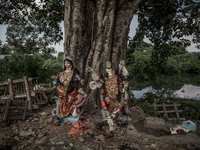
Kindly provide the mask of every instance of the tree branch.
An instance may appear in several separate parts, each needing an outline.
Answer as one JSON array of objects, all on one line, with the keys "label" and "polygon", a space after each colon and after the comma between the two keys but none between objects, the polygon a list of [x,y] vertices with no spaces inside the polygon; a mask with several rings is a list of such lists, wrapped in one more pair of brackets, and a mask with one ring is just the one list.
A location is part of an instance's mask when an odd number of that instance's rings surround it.
[{"label": "tree branch", "polygon": [[200,16],[200,14],[197,15],[190,18],[192,19],[196,18]]}]

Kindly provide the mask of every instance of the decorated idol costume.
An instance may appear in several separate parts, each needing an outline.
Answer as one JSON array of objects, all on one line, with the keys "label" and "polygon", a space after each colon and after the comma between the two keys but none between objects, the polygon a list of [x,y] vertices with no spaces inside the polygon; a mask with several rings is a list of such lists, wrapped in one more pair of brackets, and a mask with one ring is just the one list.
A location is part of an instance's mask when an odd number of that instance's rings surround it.
[{"label": "decorated idol costume", "polygon": [[108,125],[109,123],[110,130],[114,130],[113,126],[113,120],[122,119],[122,113],[124,112],[128,113],[128,102],[129,98],[128,83],[126,80],[127,76],[129,75],[127,69],[126,70],[124,61],[121,61],[119,66],[119,70],[115,71],[111,68],[111,64],[110,62],[106,62],[106,69],[103,74],[99,77],[98,77],[91,67],[90,69],[88,70],[92,72],[92,78],[96,81],[92,81],[90,84],[90,88],[93,89],[99,88],[101,92],[100,99],[101,100],[102,112],[104,118],[107,119]]},{"label": "decorated idol costume", "polygon": [[[58,116],[62,118],[64,118],[68,116],[70,114],[72,114],[73,117],[77,117],[80,111],[79,108],[83,104],[84,100],[84,96],[82,94],[78,93],[79,85],[79,79],[80,79],[78,70],[74,68],[73,68],[68,72],[62,71],[57,73],[57,81],[59,84],[59,86],[57,88],[58,96],[61,102],[56,104],[59,105],[59,112]],[[68,57],[67,60],[72,62]],[[65,59],[64,63],[66,61]]]}]

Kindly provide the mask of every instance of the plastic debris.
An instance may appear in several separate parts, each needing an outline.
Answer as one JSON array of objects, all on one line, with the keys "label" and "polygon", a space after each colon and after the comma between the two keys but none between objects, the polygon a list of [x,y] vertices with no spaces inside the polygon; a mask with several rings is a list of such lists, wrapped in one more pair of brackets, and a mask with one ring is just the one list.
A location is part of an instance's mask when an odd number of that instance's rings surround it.
[{"label": "plastic debris", "polygon": [[58,145],[64,145],[64,142],[57,142],[59,143],[55,143]]},{"label": "plastic debris", "polygon": [[[171,134],[177,134],[178,132],[176,131],[181,130],[182,130],[186,133],[190,132],[189,131],[188,129],[179,124],[177,125],[172,128],[170,128]],[[183,133],[179,131],[180,134],[184,134]]]},{"label": "plastic debris", "polygon": [[52,144],[56,144],[52,141],[51,142]]},{"label": "plastic debris", "polygon": [[183,121],[181,124],[182,126],[190,131],[195,132],[196,130],[196,124],[193,122],[189,120],[187,121]]}]

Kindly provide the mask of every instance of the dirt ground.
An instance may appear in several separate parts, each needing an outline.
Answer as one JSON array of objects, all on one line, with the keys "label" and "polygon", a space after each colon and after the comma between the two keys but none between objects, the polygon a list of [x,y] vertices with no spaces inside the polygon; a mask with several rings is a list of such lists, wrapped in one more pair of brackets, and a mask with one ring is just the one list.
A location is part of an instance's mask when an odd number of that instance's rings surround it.
[{"label": "dirt ground", "polygon": [[[116,125],[115,135],[110,138],[106,137],[106,142],[101,142],[103,141],[97,139],[99,135],[105,134],[106,129],[108,129],[108,124],[100,124],[101,120],[100,109],[93,107],[94,105],[87,106],[86,109],[82,115],[83,117],[81,121],[83,125],[89,125],[86,131],[78,134],[80,136],[74,137],[68,134],[74,125],[68,125],[65,123],[60,123],[60,125],[56,126],[52,123],[49,123],[48,120],[52,117],[51,112],[56,106],[55,104],[49,104],[39,108],[37,111],[33,112],[31,117],[27,117],[26,121],[11,121],[7,123],[1,123],[0,132],[0,149],[5,150],[16,150],[20,149],[29,150],[81,150],[149,150],[153,149],[174,150],[196,150],[200,149],[200,143],[193,142],[187,143],[167,142],[164,140],[157,140],[154,138],[146,138],[134,136],[127,133],[131,132],[127,129],[127,125],[119,121]],[[143,120],[146,114],[139,115],[135,113],[135,117],[133,121],[128,124],[132,124],[139,133],[144,133],[150,135],[154,137],[164,137],[170,139],[173,135],[164,133],[157,130],[148,129],[144,127]],[[197,121],[197,131],[194,133],[198,136],[200,136],[200,131],[199,121]],[[86,117],[87,114],[90,117]]]}]

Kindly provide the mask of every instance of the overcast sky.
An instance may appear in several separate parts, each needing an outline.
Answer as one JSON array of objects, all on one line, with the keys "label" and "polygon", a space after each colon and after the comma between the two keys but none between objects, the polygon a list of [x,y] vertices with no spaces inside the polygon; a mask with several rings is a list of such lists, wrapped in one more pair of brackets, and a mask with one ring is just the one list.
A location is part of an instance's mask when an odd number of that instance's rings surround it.
[{"label": "overcast sky", "polygon": [[[130,27],[130,31],[129,36],[132,38],[135,34],[136,30],[135,32],[137,25],[138,27],[138,23],[137,18],[138,17],[134,16],[131,23]],[[6,39],[6,34],[5,36],[6,30],[6,25],[0,25],[0,40],[4,41],[2,42],[4,43]],[[63,41],[61,41],[61,42],[55,45],[50,45],[56,49],[57,53],[56,53],[52,55],[57,56],[58,52],[63,52]],[[186,49],[190,52],[197,51],[199,50],[195,47],[195,44],[191,43],[191,46]],[[190,40],[192,39],[192,36],[190,36],[188,37],[186,38]],[[150,42],[148,39],[145,39],[145,42],[151,43]],[[64,30],[63,25],[62,23],[62,28],[64,34]]]}]

